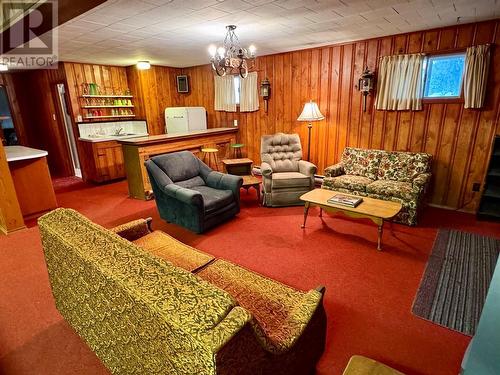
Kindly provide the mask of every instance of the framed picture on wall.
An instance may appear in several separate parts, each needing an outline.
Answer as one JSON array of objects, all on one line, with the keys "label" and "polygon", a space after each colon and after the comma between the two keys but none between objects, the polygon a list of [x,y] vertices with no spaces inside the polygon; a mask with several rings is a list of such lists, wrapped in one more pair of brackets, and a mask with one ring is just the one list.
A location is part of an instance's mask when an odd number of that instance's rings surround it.
[{"label": "framed picture on wall", "polygon": [[177,78],[177,89],[178,93],[188,93],[189,91],[188,76],[186,75],[179,75],[175,78]]}]

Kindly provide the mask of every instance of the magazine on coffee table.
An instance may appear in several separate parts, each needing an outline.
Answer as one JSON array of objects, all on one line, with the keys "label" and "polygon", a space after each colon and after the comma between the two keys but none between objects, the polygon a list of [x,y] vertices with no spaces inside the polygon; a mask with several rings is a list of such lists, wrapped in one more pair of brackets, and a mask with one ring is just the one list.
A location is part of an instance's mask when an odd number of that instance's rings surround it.
[{"label": "magazine on coffee table", "polygon": [[355,208],[356,207],[364,200],[360,197],[353,197],[341,194],[336,194],[331,198],[327,200],[328,203],[337,204],[339,204]]}]

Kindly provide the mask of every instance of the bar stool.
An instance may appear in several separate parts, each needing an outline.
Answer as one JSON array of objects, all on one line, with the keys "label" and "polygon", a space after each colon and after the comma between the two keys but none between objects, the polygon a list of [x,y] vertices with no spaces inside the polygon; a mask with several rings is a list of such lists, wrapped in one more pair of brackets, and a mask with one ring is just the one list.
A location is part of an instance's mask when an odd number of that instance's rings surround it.
[{"label": "bar stool", "polygon": [[237,143],[235,144],[231,144],[230,147],[232,148],[233,152],[233,157],[236,158],[242,158],[242,153],[241,149],[246,145],[241,143]]},{"label": "bar stool", "polygon": [[[217,155],[219,150],[216,148],[203,148],[200,150],[204,153],[203,160],[209,167],[213,167],[211,165],[211,160],[213,157],[213,163],[215,163],[215,170],[219,171],[218,161],[218,157]],[[205,161],[205,159],[206,158],[209,160]]]}]

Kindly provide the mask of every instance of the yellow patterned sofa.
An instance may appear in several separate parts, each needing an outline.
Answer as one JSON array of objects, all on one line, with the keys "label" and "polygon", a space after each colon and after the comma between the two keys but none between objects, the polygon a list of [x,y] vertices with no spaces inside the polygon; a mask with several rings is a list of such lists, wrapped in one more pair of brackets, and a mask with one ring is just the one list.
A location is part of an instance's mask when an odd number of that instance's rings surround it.
[{"label": "yellow patterned sofa", "polygon": [[192,248],[159,231],[150,232],[147,220],[139,220],[108,230],[90,221],[75,211],[68,209],[57,209],[39,218],[39,225],[50,282],[56,305],[61,314],[96,354],[113,374],[141,375],[164,374],[202,375],[207,374],[311,374],[324,349],[326,330],[326,318],[322,302],[324,288],[302,292]]}]

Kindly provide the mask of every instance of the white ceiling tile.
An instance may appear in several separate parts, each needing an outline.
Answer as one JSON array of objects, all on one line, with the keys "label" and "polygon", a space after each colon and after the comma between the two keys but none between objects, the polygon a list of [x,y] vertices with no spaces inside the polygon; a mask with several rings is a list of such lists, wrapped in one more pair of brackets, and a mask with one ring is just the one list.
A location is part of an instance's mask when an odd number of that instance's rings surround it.
[{"label": "white ceiling tile", "polygon": [[213,8],[224,11],[225,12],[232,13],[236,13],[253,7],[253,5],[241,0],[226,0],[224,1],[212,6],[212,8]]},{"label": "white ceiling tile", "polygon": [[219,1],[215,0],[175,0],[174,3],[177,4],[182,4],[182,7],[197,10],[209,7],[213,5],[217,5]]},{"label": "white ceiling tile", "polygon": [[500,16],[500,0],[285,0],[108,0],[103,4],[59,27],[60,45],[60,60],[66,60],[123,65],[131,65],[139,59],[146,59],[156,64],[181,67],[208,63],[207,48],[210,43],[222,44],[226,31],[224,26],[237,24],[236,34],[244,47],[252,43],[258,47],[258,54],[274,53],[330,44],[456,24],[458,16],[462,23],[494,18]]}]

